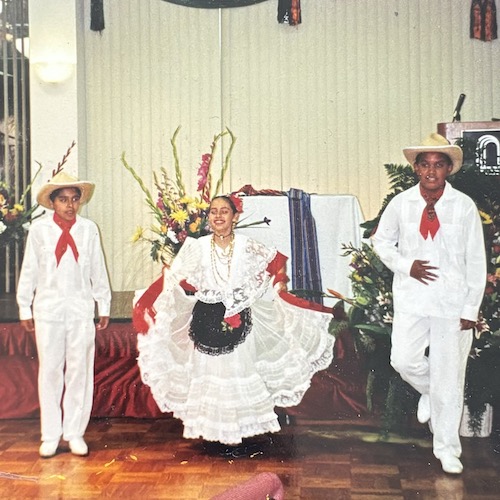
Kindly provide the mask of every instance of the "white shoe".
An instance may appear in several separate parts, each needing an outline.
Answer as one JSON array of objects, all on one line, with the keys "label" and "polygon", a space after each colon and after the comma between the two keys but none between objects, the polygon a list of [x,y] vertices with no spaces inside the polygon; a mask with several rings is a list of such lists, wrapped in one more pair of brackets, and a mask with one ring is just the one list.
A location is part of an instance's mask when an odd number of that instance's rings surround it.
[{"label": "white shoe", "polygon": [[429,394],[422,394],[419,400],[417,410],[417,419],[420,423],[424,424],[430,420],[430,398]]},{"label": "white shoe", "polygon": [[442,466],[443,471],[450,474],[461,474],[463,470],[463,466],[461,462],[457,457],[450,455],[445,455],[440,459]]},{"label": "white shoe", "polygon": [[56,454],[59,443],[58,439],[53,441],[43,441],[41,444],[39,449],[39,453],[40,457],[44,458],[48,458],[52,457]]},{"label": "white shoe", "polygon": [[89,453],[88,447],[83,438],[79,437],[80,438],[75,438],[70,440],[69,443],[69,447],[71,451],[74,455],[81,456],[87,456]]}]

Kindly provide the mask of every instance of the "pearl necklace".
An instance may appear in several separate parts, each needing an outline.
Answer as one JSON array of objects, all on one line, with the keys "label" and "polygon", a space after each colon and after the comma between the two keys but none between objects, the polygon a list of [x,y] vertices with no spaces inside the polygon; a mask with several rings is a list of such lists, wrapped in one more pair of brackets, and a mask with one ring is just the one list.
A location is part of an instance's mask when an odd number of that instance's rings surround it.
[{"label": "pearl necklace", "polygon": [[[226,237],[231,237],[230,243],[226,249],[222,249],[216,245],[214,237],[211,240],[211,261],[212,269],[215,280],[218,284],[222,284],[227,285],[229,281],[231,273],[231,265],[234,248],[234,233],[232,233]],[[221,273],[227,274],[226,279]],[[222,240],[225,237],[221,237]]]}]

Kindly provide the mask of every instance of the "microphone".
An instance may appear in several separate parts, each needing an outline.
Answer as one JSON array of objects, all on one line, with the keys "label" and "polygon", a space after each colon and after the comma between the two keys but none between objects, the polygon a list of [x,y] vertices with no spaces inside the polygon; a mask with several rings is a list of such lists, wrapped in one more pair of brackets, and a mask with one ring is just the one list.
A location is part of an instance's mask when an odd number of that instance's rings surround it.
[{"label": "microphone", "polygon": [[459,97],[453,114],[453,118],[452,121],[454,122],[459,121],[457,122],[461,121],[460,111],[466,96],[466,95],[462,93]]}]

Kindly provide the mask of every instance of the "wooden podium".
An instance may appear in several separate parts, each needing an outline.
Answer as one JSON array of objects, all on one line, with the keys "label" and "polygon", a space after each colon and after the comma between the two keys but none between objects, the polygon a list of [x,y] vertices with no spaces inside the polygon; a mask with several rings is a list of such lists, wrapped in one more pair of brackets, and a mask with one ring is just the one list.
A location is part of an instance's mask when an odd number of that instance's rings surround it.
[{"label": "wooden podium", "polygon": [[452,144],[459,139],[463,138],[463,131],[496,131],[500,132],[500,121],[470,122],[465,122],[458,121],[454,122],[437,123],[437,132],[448,139]]},{"label": "wooden podium", "polygon": [[474,165],[482,174],[496,176],[500,179],[500,121],[474,122],[457,122],[437,123],[437,132],[446,138],[453,144],[459,141],[464,153],[464,164],[467,163]]}]

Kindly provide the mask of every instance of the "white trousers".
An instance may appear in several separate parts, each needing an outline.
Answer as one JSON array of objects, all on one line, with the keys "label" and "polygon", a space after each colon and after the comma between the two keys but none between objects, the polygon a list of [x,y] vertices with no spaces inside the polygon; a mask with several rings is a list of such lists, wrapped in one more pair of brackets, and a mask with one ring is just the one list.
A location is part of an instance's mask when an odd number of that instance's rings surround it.
[{"label": "white trousers", "polygon": [[[429,394],[430,398],[431,422],[433,434],[433,453],[438,459],[446,455],[460,457],[462,451],[459,434],[459,429],[463,411],[465,378],[467,362],[472,342],[471,330],[461,331],[459,318],[453,319],[409,315],[395,313],[393,325],[391,359],[391,364],[404,380],[422,394]],[[429,347],[429,353],[426,357],[426,348]]]},{"label": "white trousers", "polygon": [[88,319],[67,320],[66,322],[36,321],[36,339],[39,362],[38,385],[41,425],[41,441],[58,440],[62,437],[68,441],[74,438],[83,437],[89,421],[93,399],[94,362],[95,342],[95,326],[92,318]]}]

